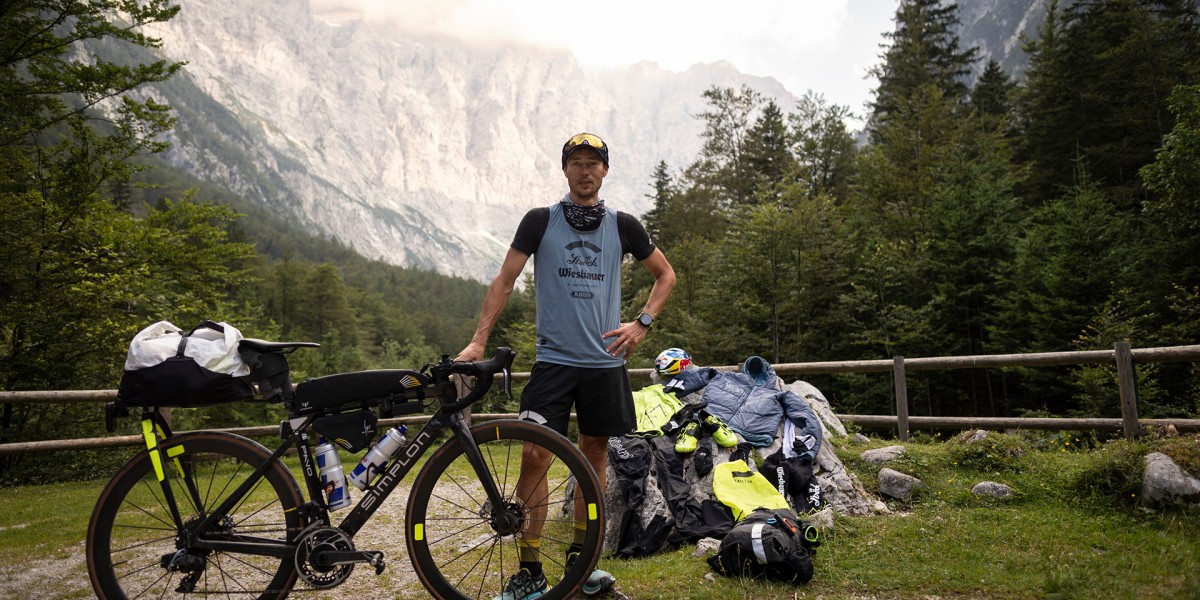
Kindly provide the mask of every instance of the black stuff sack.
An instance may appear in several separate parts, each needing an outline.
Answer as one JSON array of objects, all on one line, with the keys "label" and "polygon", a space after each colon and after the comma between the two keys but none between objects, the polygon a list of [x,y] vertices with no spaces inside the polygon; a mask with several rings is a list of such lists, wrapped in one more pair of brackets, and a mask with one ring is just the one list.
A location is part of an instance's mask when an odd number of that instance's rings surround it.
[{"label": "black stuff sack", "polygon": [[118,392],[118,403],[125,406],[160,407],[200,407],[252,399],[254,395],[248,376],[250,370],[241,359],[237,349],[242,334],[228,324],[205,321],[186,333],[165,321],[161,321],[143,330],[132,341]]},{"label": "black stuff sack", "polygon": [[760,509],[752,512],[734,526],[723,539],[716,554],[707,559],[709,566],[718,574],[734,577],[764,578],[796,585],[806,584],[813,576],[812,556],[819,543],[815,528],[801,522],[789,509]]},{"label": "black stuff sack", "polygon": [[324,416],[316,418],[313,423],[313,428],[328,440],[349,452],[356,453],[367,447],[375,438],[377,431],[377,415],[371,410],[356,411]]}]

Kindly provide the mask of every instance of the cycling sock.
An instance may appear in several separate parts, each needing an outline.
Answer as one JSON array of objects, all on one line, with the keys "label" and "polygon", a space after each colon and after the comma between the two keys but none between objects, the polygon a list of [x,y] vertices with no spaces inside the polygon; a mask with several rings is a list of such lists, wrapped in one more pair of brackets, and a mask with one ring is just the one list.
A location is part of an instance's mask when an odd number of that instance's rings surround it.
[{"label": "cycling sock", "polygon": [[586,537],[586,523],[575,522],[574,526],[572,544],[572,551],[579,552],[582,548],[583,543]]},{"label": "cycling sock", "polygon": [[542,563],[535,561],[531,562],[521,561],[519,564],[519,568],[529,572],[531,578],[535,578],[542,574],[543,570]]},{"label": "cycling sock", "polygon": [[539,563],[540,559],[539,554],[540,540],[528,540],[522,539],[517,542],[519,560],[520,560],[523,566],[527,563]]}]

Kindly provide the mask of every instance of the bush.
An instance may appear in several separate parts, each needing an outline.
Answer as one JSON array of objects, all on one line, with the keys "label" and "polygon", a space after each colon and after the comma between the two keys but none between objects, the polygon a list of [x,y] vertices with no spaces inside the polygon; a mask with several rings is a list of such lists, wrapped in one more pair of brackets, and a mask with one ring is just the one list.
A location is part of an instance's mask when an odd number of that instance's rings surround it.
[{"label": "bush", "polygon": [[1112,440],[1086,456],[1083,467],[1070,477],[1070,486],[1080,497],[1093,499],[1128,507],[1135,505],[1141,492],[1144,463],[1144,456],[1150,451],[1144,443],[1121,440]]},{"label": "bush", "polygon": [[1029,453],[1028,443],[1019,436],[1005,433],[967,431],[948,442],[950,457],[957,466],[982,472],[1018,471],[1023,469]]},{"label": "bush", "polygon": [[1200,435],[1195,435],[1188,437],[1180,437],[1164,438],[1156,441],[1153,450],[1167,455],[1179,466],[1193,476],[1200,477]]}]

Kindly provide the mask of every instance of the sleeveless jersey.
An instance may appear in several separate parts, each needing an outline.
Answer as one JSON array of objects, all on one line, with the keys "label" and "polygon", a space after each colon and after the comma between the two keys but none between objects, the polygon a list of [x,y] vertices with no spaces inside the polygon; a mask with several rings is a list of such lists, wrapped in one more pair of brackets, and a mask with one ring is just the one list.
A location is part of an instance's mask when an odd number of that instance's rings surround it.
[{"label": "sleeveless jersey", "polygon": [[611,356],[606,349],[612,338],[603,338],[602,334],[620,326],[620,286],[622,251],[615,210],[608,209],[600,227],[593,231],[578,231],[567,223],[560,205],[556,204],[550,208],[549,221],[534,259],[537,309],[537,360],[561,365],[596,368],[622,366],[625,360]]}]

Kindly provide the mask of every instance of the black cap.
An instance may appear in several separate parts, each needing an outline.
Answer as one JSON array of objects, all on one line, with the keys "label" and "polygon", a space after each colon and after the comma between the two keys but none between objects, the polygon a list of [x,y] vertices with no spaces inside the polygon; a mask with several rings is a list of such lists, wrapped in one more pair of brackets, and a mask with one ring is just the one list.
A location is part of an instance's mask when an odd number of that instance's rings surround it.
[{"label": "black cap", "polygon": [[590,133],[580,133],[570,138],[564,145],[562,151],[562,165],[565,169],[568,157],[573,151],[581,147],[587,147],[596,151],[600,156],[605,167],[608,168],[609,164],[609,154],[607,145],[600,137]]}]

